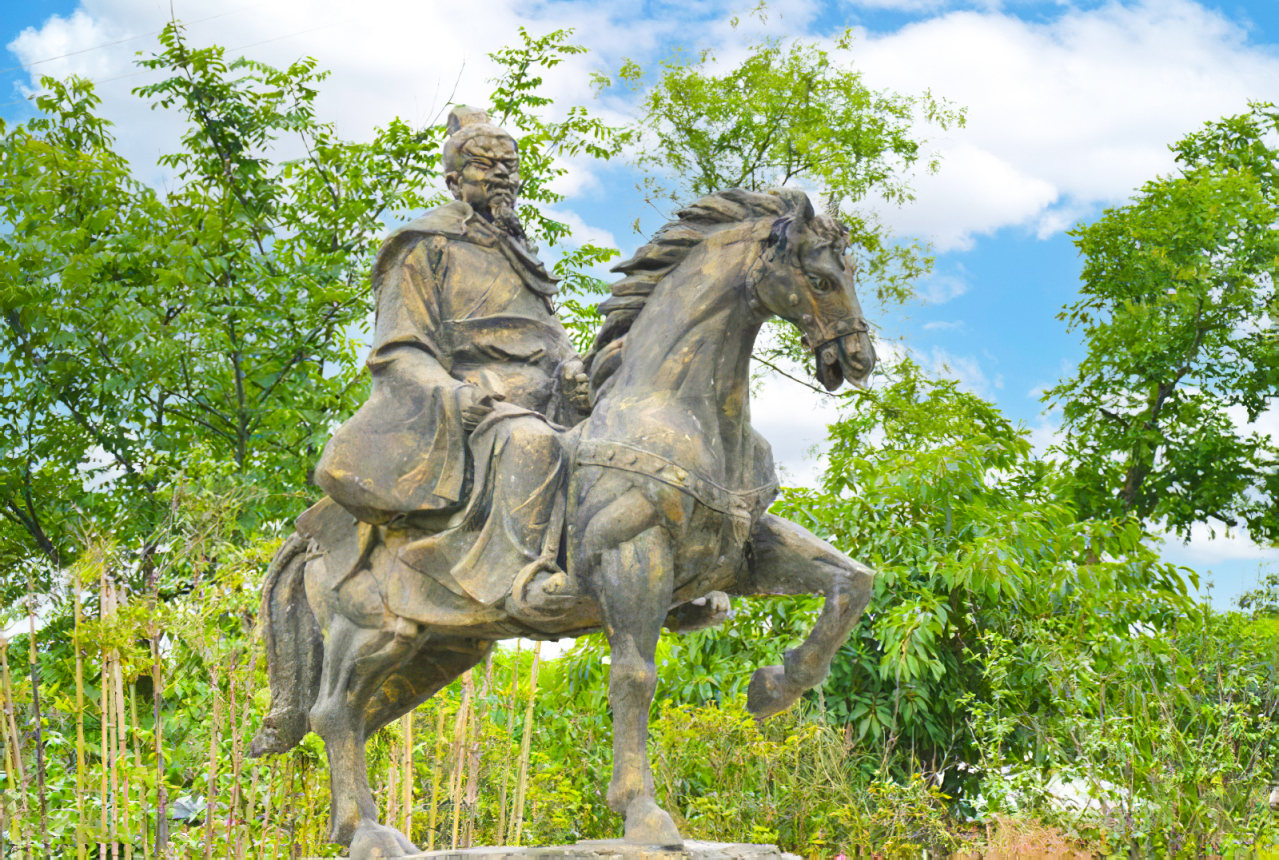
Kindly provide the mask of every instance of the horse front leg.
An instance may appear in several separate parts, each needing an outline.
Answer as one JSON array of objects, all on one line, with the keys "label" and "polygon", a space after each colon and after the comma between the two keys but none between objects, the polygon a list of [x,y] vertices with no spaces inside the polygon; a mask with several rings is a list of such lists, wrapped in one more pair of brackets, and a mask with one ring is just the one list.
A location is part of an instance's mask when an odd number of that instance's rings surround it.
[{"label": "horse front leg", "polygon": [[378,824],[376,803],[369,787],[365,746],[368,736],[367,713],[369,704],[385,680],[415,653],[423,640],[418,625],[404,619],[390,619],[382,628],[362,628],[340,614],[332,620],[326,641],[319,695],[309,717],[311,726],[324,741],[330,768],[331,796],[330,841],[352,848],[352,857],[393,857],[418,851],[402,834]]},{"label": "horse front leg", "polygon": [[669,814],[657,805],[647,747],[649,714],[656,687],[655,651],[673,590],[674,550],[672,539],[663,528],[655,526],[601,553],[598,572],[606,635],[610,642],[611,660],[609,695],[613,713],[614,768],[607,798],[611,809],[625,817],[625,840],[632,844],[682,846],[684,841]]},{"label": "horse front leg", "polygon": [[732,591],[740,595],[821,593],[824,598],[823,610],[805,642],[785,654],[782,666],[762,667],[755,672],[748,687],[747,708],[758,719],[764,719],[792,706],[804,692],[820,684],[828,675],[831,661],[854,627],[872,594],[874,571],[842,553],[807,530],[785,519],[767,514],[759,519],[751,535],[752,562]]}]

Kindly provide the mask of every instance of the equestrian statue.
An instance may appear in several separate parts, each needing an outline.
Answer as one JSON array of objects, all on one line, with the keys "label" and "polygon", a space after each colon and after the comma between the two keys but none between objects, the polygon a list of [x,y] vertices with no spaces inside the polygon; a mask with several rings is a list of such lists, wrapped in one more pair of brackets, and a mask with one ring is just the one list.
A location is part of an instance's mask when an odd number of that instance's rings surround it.
[{"label": "equestrian statue", "polygon": [[312,730],[325,742],[331,777],[331,841],[351,847],[351,857],[395,857],[418,853],[408,837],[380,823],[366,773],[365,744],[374,732],[415,708],[483,659],[502,638],[552,640],[604,631],[611,649],[609,693],[614,730],[609,807],[624,818],[626,843],[669,848],[684,844],[672,817],[656,803],[646,744],[656,677],[654,657],[661,629],[693,630],[725,620],[731,595],[821,593],[825,604],[809,636],[778,665],[758,668],[748,687],[748,708],[759,720],[784,710],[826,677],[831,662],[869,600],[874,572],[793,523],[766,513],[779,488],[769,445],[750,425],[750,369],[753,344],[764,323],[776,316],[799,327],[825,389],[866,382],[876,357],[855,289],[845,227],[815,209],[801,190],[724,190],[691,203],[615,271],[622,275],[600,307],[604,321],[589,355],[578,356],[555,313],[556,285],[534,253],[518,219],[519,153],[515,140],[478,110],[459,107],[452,112],[442,162],[453,200],[389,235],[371,273],[377,308],[369,399],[328,441],[315,474],[326,496],[302,515],[269,568],[262,601],[273,705],[250,750],[253,755],[288,751]]}]

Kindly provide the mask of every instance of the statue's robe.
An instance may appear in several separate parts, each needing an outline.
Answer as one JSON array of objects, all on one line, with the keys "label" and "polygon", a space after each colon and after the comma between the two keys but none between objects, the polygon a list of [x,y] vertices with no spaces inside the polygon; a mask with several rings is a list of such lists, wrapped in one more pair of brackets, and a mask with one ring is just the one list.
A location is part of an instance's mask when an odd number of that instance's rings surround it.
[{"label": "statue's robe", "polygon": [[[559,555],[567,464],[560,436],[580,418],[561,393],[562,366],[576,354],[550,303],[556,286],[534,255],[461,202],[453,202],[394,232],[380,250],[373,273],[377,310],[374,344],[368,362],[373,381],[370,398],[331,438],[317,466],[316,479],[330,497],[300,519],[299,530],[325,545],[325,533],[335,530],[334,502],[359,521],[359,547],[331,553],[330,567],[348,568],[331,584],[335,589],[359,575],[361,602],[425,624],[441,624],[450,611],[439,603],[454,605],[453,620],[462,625],[468,603],[496,610],[519,572],[535,562],[553,568]],[[491,398],[492,412],[468,435],[461,419],[468,386]],[[461,603],[440,592],[441,586]]]}]

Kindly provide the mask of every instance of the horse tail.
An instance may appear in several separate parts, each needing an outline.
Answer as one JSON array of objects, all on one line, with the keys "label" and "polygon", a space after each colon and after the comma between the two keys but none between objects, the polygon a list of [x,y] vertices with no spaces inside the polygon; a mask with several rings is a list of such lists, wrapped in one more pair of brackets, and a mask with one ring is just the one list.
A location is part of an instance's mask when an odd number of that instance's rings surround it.
[{"label": "horse tail", "polygon": [[309,713],[318,695],[323,657],[323,639],[305,594],[305,570],[308,540],[295,532],[280,547],[268,568],[262,599],[263,634],[268,651],[268,670],[273,706],[250,745],[249,756],[258,757],[270,753],[284,753],[296,746],[309,731]]}]

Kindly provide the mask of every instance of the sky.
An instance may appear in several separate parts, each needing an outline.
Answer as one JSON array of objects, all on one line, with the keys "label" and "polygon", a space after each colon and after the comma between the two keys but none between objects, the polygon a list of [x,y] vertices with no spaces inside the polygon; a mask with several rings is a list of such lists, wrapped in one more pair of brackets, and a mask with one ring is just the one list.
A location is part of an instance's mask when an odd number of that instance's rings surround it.
[{"label": "sky", "polygon": [[[591,71],[613,72],[629,57],[648,67],[677,50],[711,49],[728,64],[763,34],[829,43],[849,26],[856,32],[851,59],[870,87],[917,95],[927,90],[969,111],[965,129],[921,131],[942,160],[939,173],[914,177],[915,202],[878,213],[899,235],[931,241],[938,253],[935,272],[919,289],[925,299],[879,321],[931,369],[954,377],[1028,427],[1040,448],[1050,445],[1059,423],[1039,394],[1072,371],[1084,348],[1055,315],[1077,295],[1081,262],[1065,230],[1125,201],[1145,182],[1174,168],[1168,145],[1207,121],[1246,110],[1248,100],[1275,100],[1279,86],[1279,0],[1058,2],[1027,0],[776,0],[762,20],[746,13],[756,0],[698,0],[630,2],[488,0],[482,4],[419,0],[253,0],[0,0],[0,117],[15,123],[33,115],[26,97],[39,87],[38,76],[80,74],[95,80],[122,150],[142,177],[163,183],[155,158],[174,148],[181,128],[170,115],[152,110],[129,91],[154,79],[132,66],[136,53],[156,50],[155,35],[173,14],[186,23],[193,44],[214,44],[278,66],[310,55],[333,74],[321,89],[320,114],[348,138],[363,139],[396,116],[418,125],[438,119],[449,101],[483,105],[495,67],[486,54],[516,41],[520,25],[536,35],[567,26],[590,51],[547,73],[546,89],[559,111],[580,104],[619,124],[634,107],[621,92],[598,97],[590,86]],[[582,239],[632,252],[663,219],[641,203],[630,167],[574,162],[556,189],[568,196],[554,211]],[[825,425],[836,417],[833,402],[783,379],[767,382],[754,401],[753,416],[791,483],[810,483],[820,471]],[[1259,567],[1279,560],[1279,551],[1254,545],[1243,535],[1202,528],[1188,542],[1167,541],[1163,555],[1215,582],[1215,601],[1223,604],[1256,581]],[[1279,419],[1263,415],[1262,428],[1279,434]]]}]

